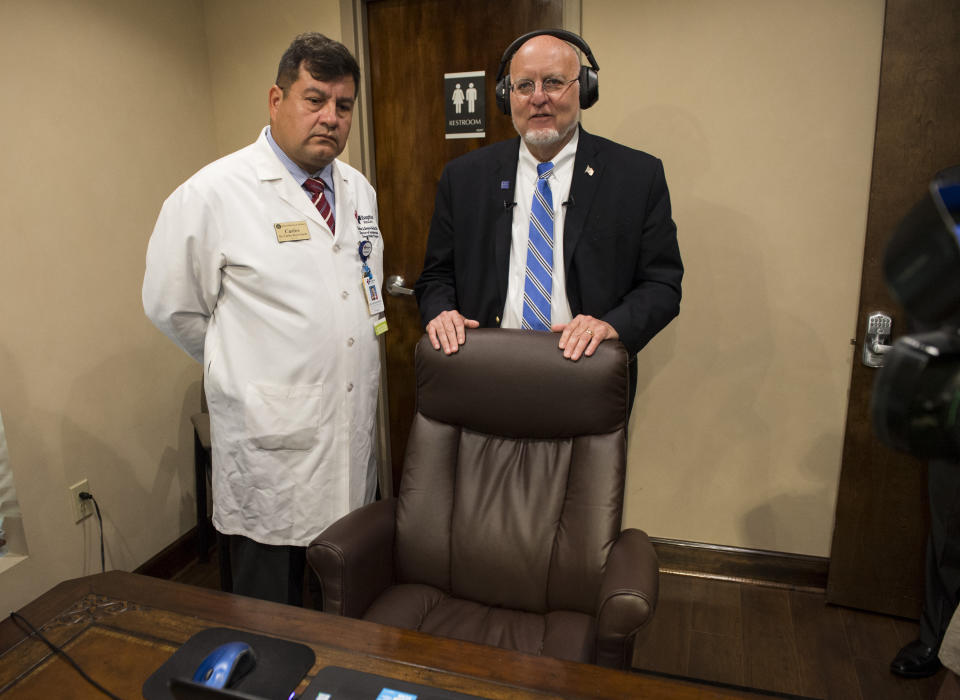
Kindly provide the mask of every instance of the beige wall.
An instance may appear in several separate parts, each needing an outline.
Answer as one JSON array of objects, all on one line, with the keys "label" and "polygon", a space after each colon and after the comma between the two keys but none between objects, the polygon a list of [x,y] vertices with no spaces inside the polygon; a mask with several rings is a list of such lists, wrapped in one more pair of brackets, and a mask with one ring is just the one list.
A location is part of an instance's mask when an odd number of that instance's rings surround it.
[{"label": "beige wall", "polygon": [[[271,0],[203,0],[210,57],[210,70],[218,153],[227,154],[254,141],[262,128],[269,120],[266,93],[275,80],[278,60],[294,36],[305,31],[317,31],[339,41],[341,37],[339,0],[286,0],[279,2]],[[349,151],[340,156],[349,161]]]},{"label": "beige wall", "polygon": [[6,105],[0,118],[0,396],[11,465],[22,511],[29,558],[0,575],[0,609],[13,610],[60,581],[100,570],[96,517],[77,525],[73,521],[67,486],[86,477],[103,513],[108,568],[133,569],[192,526],[192,437],[184,420],[199,403],[199,370],[156,332],[144,316],[140,301],[145,245],[161,203],[177,184],[215,155],[209,76],[201,6],[195,1],[47,0],[38,3],[0,2],[0,78]]},{"label": "beige wall", "polygon": [[583,115],[584,128],[658,155],[664,160],[686,271],[681,314],[639,356],[639,390],[631,421],[626,523],[661,537],[823,556],[829,555],[851,366],[871,167],[884,7],[882,0],[811,1],[727,0],[646,1],[582,0],[582,29],[600,64],[601,102]]},{"label": "beige wall", "polygon": [[[582,0],[582,30],[601,62],[601,102],[584,117],[586,128],[664,157],[688,271],[681,317],[647,348],[640,359],[641,392],[632,419],[627,522],[658,536],[826,555],[832,523],[865,217],[883,10],[881,0],[832,2],[746,0],[624,3],[613,0]],[[133,569],[194,525],[190,415],[198,406],[199,368],[148,324],[139,305],[145,245],[161,203],[173,188],[207,161],[251,141],[266,120],[266,96],[279,54],[294,33],[315,28],[337,38],[353,19],[340,15],[349,0],[267,2],[262,0],[48,0],[38,3],[0,3],[0,81],[8,96],[0,130],[0,405],[29,548],[29,559],[0,574],[0,608],[15,609],[59,581],[99,570],[96,519],[74,525],[66,487],[85,476],[104,513],[108,568]]]},{"label": "beige wall", "polygon": [[182,181],[213,158],[253,141],[267,120],[266,97],[280,55],[297,32],[315,29],[339,37],[339,0],[285,2],[201,0],[47,0],[37,3],[0,2],[0,81],[7,95],[7,107],[0,119],[0,223],[0,403],[30,556],[0,576],[0,608],[13,610],[60,581],[100,570],[96,518],[73,524],[68,486],[86,477],[104,515],[107,568],[135,569],[194,525],[192,432],[188,416],[199,408],[199,367],[150,325],[143,314],[140,297],[146,243],[163,199]]}]

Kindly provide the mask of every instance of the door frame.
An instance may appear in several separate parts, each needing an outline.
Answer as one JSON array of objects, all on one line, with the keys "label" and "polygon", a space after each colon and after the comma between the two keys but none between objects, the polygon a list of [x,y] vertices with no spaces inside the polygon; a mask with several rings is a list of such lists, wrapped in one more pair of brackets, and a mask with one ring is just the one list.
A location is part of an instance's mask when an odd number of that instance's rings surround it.
[{"label": "door frame", "polygon": [[877,439],[872,428],[869,405],[876,371],[860,364],[868,314],[882,310],[894,318],[894,338],[909,332],[906,316],[887,291],[881,269],[882,252],[899,221],[920,198],[927,196],[927,186],[935,171],[960,160],[960,141],[951,127],[960,111],[960,102],[951,89],[958,64],[956,29],[960,17],[951,0],[935,0],[920,8],[911,0],[886,0],[884,30],[868,212],[857,319],[855,356],[848,386],[848,404],[834,522],[827,602],[909,618],[918,617],[924,598],[924,545],[929,527],[926,469],[924,462],[886,447]]},{"label": "door frame", "polygon": [[[351,161],[365,176],[376,190],[376,161],[373,120],[370,108],[372,91],[368,33],[367,4],[377,0],[339,0],[341,40],[359,62],[361,78],[351,131],[347,141]],[[377,407],[376,425],[377,429],[376,450],[378,481],[381,497],[385,498],[394,493],[391,449],[385,336],[378,337],[380,354],[380,380]],[[562,0],[562,28],[580,35],[582,23],[582,0]]]}]

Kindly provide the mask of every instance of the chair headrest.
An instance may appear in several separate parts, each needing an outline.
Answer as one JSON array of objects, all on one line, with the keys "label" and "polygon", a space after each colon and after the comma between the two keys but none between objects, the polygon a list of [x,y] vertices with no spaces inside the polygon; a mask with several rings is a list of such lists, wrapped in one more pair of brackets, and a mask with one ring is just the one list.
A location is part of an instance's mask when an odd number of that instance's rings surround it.
[{"label": "chair headrest", "polygon": [[559,334],[546,332],[498,329],[469,329],[466,335],[466,343],[452,356],[433,349],[425,335],[416,347],[417,411],[427,417],[486,434],[515,438],[551,439],[612,432],[626,425],[629,381],[627,352],[619,341],[602,342],[593,356],[574,362],[564,358],[558,346]]}]

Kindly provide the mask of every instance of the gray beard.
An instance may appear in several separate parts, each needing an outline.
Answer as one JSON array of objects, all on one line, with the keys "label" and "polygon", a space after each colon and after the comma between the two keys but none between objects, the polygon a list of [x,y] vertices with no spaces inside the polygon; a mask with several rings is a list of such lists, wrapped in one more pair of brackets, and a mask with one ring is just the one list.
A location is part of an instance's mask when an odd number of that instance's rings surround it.
[{"label": "gray beard", "polygon": [[514,121],[514,128],[528,146],[534,146],[539,147],[556,145],[567,138],[578,127],[579,118],[571,123],[570,127],[562,135],[556,128],[546,128],[534,130],[529,130],[524,134],[520,134]]},{"label": "gray beard", "polygon": [[523,137],[524,141],[529,145],[542,146],[554,145],[560,141],[561,137],[559,133],[556,129],[541,129],[534,131],[529,129]]}]

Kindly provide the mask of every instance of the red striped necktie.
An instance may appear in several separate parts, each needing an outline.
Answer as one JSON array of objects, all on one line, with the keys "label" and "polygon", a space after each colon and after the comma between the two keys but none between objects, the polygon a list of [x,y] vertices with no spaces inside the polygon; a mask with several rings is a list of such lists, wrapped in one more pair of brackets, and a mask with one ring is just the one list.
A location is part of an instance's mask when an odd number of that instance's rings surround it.
[{"label": "red striped necktie", "polygon": [[325,185],[323,181],[317,178],[308,178],[305,182],[303,186],[311,195],[311,199],[318,210],[321,216],[327,224],[332,234],[335,234],[335,226],[334,213],[329,203],[324,194]]}]

